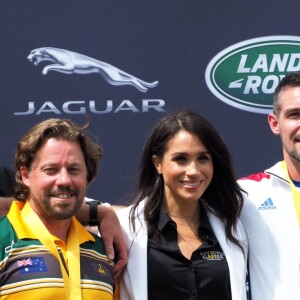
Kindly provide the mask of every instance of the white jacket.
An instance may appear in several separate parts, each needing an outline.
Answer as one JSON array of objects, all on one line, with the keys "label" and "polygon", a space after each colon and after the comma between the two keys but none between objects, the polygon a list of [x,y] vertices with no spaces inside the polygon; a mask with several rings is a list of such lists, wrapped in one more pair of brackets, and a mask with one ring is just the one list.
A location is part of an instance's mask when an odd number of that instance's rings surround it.
[{"label": "white jacket", "polygon": [[[145,201],[142,201],[138,208],[138,213],[141,223],[137,218],[136,223],[136,231],[133,235],[130,225],[129,227],[129,213],[131,206],[127,208],[119,210],[117,212],[126,240],[128,252],[128,263],[124,271],[120,281],[120,290],[121,300],[148,300],[147,283],[147,247],[148,239],[147,230],[143,214]],[[232,300],[246,300],[246,294],[245,282],[246,272],[246,266],[248,247],[246,234],[243,225],[238,221],[237,236],[239,240],[243,241],[245,252],[245,257],[240,248],[232,243],[226,240],[224,225],[217,217],[208,211],[207,210],[208,217],[214,232],[226,257],[229,268],[231,284]]]},{"label": "white jacket", "polygon": [[280,161],[274,166],[263,173],[256,174],[238,181],[241,186],[248,194],[245,198],[245,203],[242,212],[241,219],[246,229],[249,241],[249,255],[250,277],[252,300],[300,300],[300,274],[299,270],[300,262],[300,231],[290,185],[285,175]]}]

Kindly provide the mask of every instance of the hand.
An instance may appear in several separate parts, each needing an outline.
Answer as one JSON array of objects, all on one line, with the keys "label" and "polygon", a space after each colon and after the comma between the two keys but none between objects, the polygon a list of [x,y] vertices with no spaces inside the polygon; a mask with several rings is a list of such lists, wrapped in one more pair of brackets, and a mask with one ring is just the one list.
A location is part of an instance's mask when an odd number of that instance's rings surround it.
[{"label": "hand", "polygon": [[128,258],[127,253],[125,240],[122,232],[119,220],[113,208],[109,205],[104,204],[102,205],[98,205],[97,209],[98,215],[98,219],[100,220],[99,229],[102,238],[104,243],[107,256],[111,260],[115,259],[116,263],[114,267],[114,274],[117,278],[121,273],[124,267],[127,263]]}]

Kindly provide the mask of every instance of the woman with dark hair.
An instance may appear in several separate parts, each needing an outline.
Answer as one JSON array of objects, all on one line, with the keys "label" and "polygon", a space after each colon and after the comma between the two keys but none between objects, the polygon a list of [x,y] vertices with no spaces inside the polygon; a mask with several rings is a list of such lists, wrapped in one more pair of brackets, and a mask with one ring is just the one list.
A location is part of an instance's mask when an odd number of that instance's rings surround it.
[{"label": "woman with dark hair", "polygon": [[140,167],[140,172],[136,196],[131,207],[117,211],[127,241],[128,257],[128,264],[121,279],[121,300],[195,299],[208,300],[215,299],[230,300],[246,300],[246,277],[248,244],[244,228],[239,220],[239,216],[243,203],[242,192],[235,179],[230,154],[219,135],[209,122],[197,114],[189,111],[181,111],[175,114],[164,117],[153,129],[143,151]]}]

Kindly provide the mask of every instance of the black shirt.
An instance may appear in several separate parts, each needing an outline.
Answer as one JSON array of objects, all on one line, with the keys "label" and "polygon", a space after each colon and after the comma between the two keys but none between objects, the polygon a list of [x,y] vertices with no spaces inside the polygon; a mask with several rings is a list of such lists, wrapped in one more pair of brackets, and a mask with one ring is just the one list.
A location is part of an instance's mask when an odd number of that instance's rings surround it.
[{"label": "black shirt", "polygon": [[201,217],[200,215],[201,224],[198,230],[199,235],[204,241],[200,247],[193,252],[190,260],[183,256],[178,246],[178,240],[176,227],[176,223],[171,220],[168,215],[161,213],[158,228],[161,234],[159,242],[155,242],[149,235],[148,246],[148,300],[166,300],[170,299],[179,300],[231,300],[231,294],[229,270],[226,258],[213,232],[206,213],[205,208],[201,205]]}]

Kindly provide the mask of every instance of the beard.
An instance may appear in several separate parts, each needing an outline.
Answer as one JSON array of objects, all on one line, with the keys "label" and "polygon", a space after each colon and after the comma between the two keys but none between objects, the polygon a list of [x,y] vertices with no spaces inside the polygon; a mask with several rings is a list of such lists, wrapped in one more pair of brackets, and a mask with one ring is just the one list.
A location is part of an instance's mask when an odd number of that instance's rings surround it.
[{"label": "beard", "polygon": [[296,146],[300,140],[300,136],[294,136],[292,140],[292,145],[290,148],[289,145],[291,143],[285,143],[285,142],[282,135],[280,135],[281,140],[284,150],[290,157],[298,162],[300,162],[300,153],[297,149]]},{"label": "beard", "polygon": [[300,153],[294,148],[291,150],[287,151],[288,155],[294,159],[295,160],[299,162],[300,162]]},{"label": "beard", "polygon": [[[38,199],[35,195],[31,195],[31,199],[35,204],[39,211],[41,213],[49,218],[56,220],[64,220],[73,217],[80,208],[84,200],[84,194],[80,195],[73,191],[69,193],[76,199],[72,202],[65,203],[63,199],[57,201],[53,204],[51,201],[52,196],[54,193],[52,192],[47,195],[42,199]],[[55,194],[60,192],[55,190]]]}]

